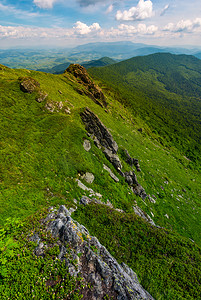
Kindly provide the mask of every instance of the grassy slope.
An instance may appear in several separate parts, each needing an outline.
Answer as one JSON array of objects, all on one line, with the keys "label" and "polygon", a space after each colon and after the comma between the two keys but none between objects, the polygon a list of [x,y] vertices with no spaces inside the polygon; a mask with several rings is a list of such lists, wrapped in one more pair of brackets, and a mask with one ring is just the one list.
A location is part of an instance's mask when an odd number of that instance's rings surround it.
[{"label": "grassy slope", "polygon": [[[78,188],[74,179],[79,178],[79,174],[89,171],[95,174],[95,181],[90,187],[103,195],[103,201],[110,200],[115,207],[122,208],[127,212],[131,213],[130,226],[132,226],[134,216],[132,212],[133,199],[137,201],[139,206],[149,214],[153,213],[156,224],[166,228],[173,229],[184,236],[195,240],[197,244],[201,245],[200,232],[201,211],[200,206],[201,177],[199,173],[189,168],[189,161],[185,159],[177,151],[171,152],[149,137],[150,130],[138,116],[134,116],[122,105],[115,101],[112,93],[108,94],[107,100],[109,104],[106,112],[87,97],[79,95],[74,89],[76,84],[71,77],[67,78],[63,75],[54,75],[25,70],[13,70],[1,67],[0,71],[1,129],[1,159],[0,188],[1,192],[0,201],[0,224],[4,224],[6,217],[18,217],[23,218],[30,215],[40,208],[58,204],[70,204],[74,198],[78,198],[85,193]],[[156,204],[152,204],[148,200],[144,201],[130,193],[128,187],[120,177],[120,183],[115,183],[103,169],[101,164],[106,163],[115,172],[102,153],[92,143],[92,148],[89,153],[83,149],[82,142],[87,135],[79,115],[81,109],[86,106],[90,107],[110,130],[119,147],[119,154],[122,155],[122,149],[126,148],[133,157],[138,158],[143,172],[138,173],[138,179],[148,193],[157,197]],[[71,114],[67,115],[59,111],[51,112],[47,111],[44,103],[36,103],[34,95],[26,94],[19,90],[18,76],[30,76],[39,81],[43,90],[48,93],[48,101],[67,101]],[[142,272],[146,288],[155,291],[159,281],[153,279],[155,275],[151,272],[150,278],[146,279],[140,265],[135,264],[136,272]],[[102,229],[107,212],[98,216],[98,227]],[[139,127],[145,128],[143,133],[137,132]],[[124,243],[119,231],[119,243]],[[134,230],[130,232],[130,239],[135,235]],[[124,161],[124,170],[129,170],[128,166]],[[99,230],[96,236],[102,238]],[[165,217],[165,213],[169,215],[169,219]],[[133,248],[132,253],[138,255]],[[113,252],[118,258],[118,253]],[[173,242],[179,242],[179,238]],[[130,260],[126,261],[131,265]],[[87,216],[87,211],[83,214]],[[58,90],[62,91],[61,95]]]},{"label": "grassy slope", "polygon": [[137,57],[109,66],[100,69],[96,68],[91,69],[90,73],[103,80],[114,88],[120,101],[131,108],[134,114],[139,114],[146,122],[159,139],[164,145],[177,147],[181,151],[189,158],[195,162],[196,167],[200,166],[200,151],[201,129],[200,117],[201,111],[201,61],[193,56],[166,54],[159,53],[142,57]]}]

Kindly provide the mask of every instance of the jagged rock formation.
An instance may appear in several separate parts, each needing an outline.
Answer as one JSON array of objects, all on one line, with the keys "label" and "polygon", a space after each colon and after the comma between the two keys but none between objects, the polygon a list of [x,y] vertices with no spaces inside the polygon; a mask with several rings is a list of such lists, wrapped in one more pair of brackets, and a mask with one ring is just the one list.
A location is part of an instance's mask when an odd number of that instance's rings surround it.
[{"label": "jagged rock formation", "polygon": [[117,144],[114,140],[112,136],[108,130],[105,126],[100,120],[89,108],[85,108],[85,109],[81,114],[82,121],[84,122],[86,130],[87,130],[89,134],[96,137],[100,145],[101,145],[109,150],[113,153],[116,153],[118,149],[118,145]]},{"label": "jagged rock formation", "polygon": [[[126,182],[131,186],[131,189],[135,194],[140,196],[143,200],[148,196],[142,186],[138,183],[136,175],[133,171],[123,173],[121,170],[122,168],[122,164],[117,154],[118,149],[118,145],[114,140],[111,134],[108,130],[100,120],[89,108],[85,108],[85,109],[81,114],[82,121],[84,122],[86,130],[87,130],[90,136],[94,141],[97,147],[101,149],[105,155],[107,159],[111,162],[120,175],[124,177]],[[141,172],[138,160],[131,158],[127,150],[126,151],[127,160],[131,165],[135,164],[137,170]]]},{"label": "jagged rock formation", "polygon": [[96,85],[94,83],[90,78],[85,68],[82,66],[78,64],[72,64],[64,71],[71,74],[76,78],[77,82],[83,85],[85,89],[79,89],[81,88],[76,89],[79,94],[85,94],[91,98],[94,102],[102,107],[104,106],[105,108],[107,105],[107,103],[104,95],[101,89]]},{"label": "jagged rock formation", "polygon": [[[136,274],[127,265],[123,263],[120,266],[117,261],[113,258],[104,246],[100,244],[97,238],[90,235],[87,229],[71,218],[71,213],[73,209],[68,210],[65,206],[61,205],[58,211],[51,209],[50,213],[43,222],[49,232],[50,231],[54,238],[58,238],[57,242],[60,247],[60,253],[58,258],[65,261],[68,272],[73,276],[81,274],[86,284],[83,290],[81,291],[83,295],[83,300],[94,299],[100,300],[109,297],[109,299],[145,299],[150,300],[154,298],[140,285]],[[35,252],[36,255],[43,255],[43,249],[46,247],[40,242]],[[72,264],[72,259],[68,259],[66,247],[67,243],[71,248],[70,256],[74,261]],[[86,287],[90,284],[91,288]]]}]

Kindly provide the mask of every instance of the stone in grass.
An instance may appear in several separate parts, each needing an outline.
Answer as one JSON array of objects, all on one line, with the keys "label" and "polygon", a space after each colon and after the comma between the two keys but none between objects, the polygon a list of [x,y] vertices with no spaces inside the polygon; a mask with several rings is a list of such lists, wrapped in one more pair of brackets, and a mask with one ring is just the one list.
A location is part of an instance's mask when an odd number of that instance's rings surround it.
[{"label": "stone in grass", "polygon": [[31,94],[32,93],[38,89],[39,89],[40,85],[36,80],[30,77],[26,77],[22,79],[20,83],[20,88],[23,92]]},{"label": "stone in grass", "polygon": [[150,202],[155,204],[156,202],[156,200],[149,195],[148,194],[148,198]]},{"label": "stone in grass", "polygon": [[47,98],[48,94],[42,91],[38,91],[36,98],[36,101],[40,103],[42,102]]},{"label": "stone in grass", "polygon": [[87,152],[90,151],[91,147],[91,144],[89,140],[85,139],[83,143],[83,146],[84,148]]},{"label": "stone in grass", "polygon": [[83,179],[88,183],[90,184],[93,183],[95,177],[94,176],[92,173],[87,172],[82,176],[82,180]]}]

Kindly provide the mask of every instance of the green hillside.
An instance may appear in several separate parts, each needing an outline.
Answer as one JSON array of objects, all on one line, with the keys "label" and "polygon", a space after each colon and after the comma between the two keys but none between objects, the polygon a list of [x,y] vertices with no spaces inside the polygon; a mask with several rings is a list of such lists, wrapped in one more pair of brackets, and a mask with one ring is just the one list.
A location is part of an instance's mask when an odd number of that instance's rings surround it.
[{"label": "green hillside", "polygon": [[[77,208],[72,217],[88,228],[108,249],[118,261],[127,263],[137,274],[143,287],[157,299],[198,299],[200,294],[201,242],[200,226],[201,218],[200,194],[201,190],[201,174],[192,167],[192,163],[176,149],[169,149],[153,138],[153,129],[145,117],[140,112],[144,112],[144,102],[136,104],[138,108],[136,112],[122,104],[124,96],[117,98],[117,90],[105,88],[105,99],[94,99],[100,88],[95,88],[95,83],[84,74],[79,78],[68,72],[58,75],[26,70],[13,70],[0,65],[0,166],[0,293],[1,299],[32,299],[32,290],[36,295],[36,299],[55,299],[55,294],[66,299],[80,299],[82,288],[79,278],[75,280],[66,275],[64,265],[51,264],[59,249],[49,249],[44,260],[33,257],[34,243],[29,244],[27,237],[38,231],[47,244],[51,241],[42,230],[41,225],[49,207],[64,204],[68,207],[75,207],[75,198]],[[85,108],[89,108],[109,130],[119,147],[117,153],[122,163],[122,172],[130,172],[131,168],[125,156],[125,148],[140,164],[141,172],[137,172],[137,179],[150,197],[143,199],[133,193],[124,179],[93,141],[86,130],[80,114]],[[84,207],[78,203],[83,195],[100,198],[103,203],[109,201],[115,209],[99,204],[91,204]],[[135,205],[149,215],[158,227],[151,225],[135,214],[133,209]],[[87,172],[93,173],[95,180],[88,184],[82,176]],[[119,181],[115,182],[104,168],[103,164],[108,166]],[[96,196],[91,191],[84,190],[78,186],[78,180],[94,191]],[[91,149],[87,152],[82,145],[86,139],[91,143]],[[49,284],[53,278],[48,277],[52,271],[59,285]],[[101,69],[109,72],[109,68],[118,68],[119,64]],[[65,295],[61,289],[61,281],[65,283]],[[114,78],[121,78],[118,72],[113,72]],[[161,81],[161,92],[167,91]],[[147,80],[147,95],[151,85]],[[138,89],[143,83],[139,78]],[[25,83],[30,92],[25,92]],[[155,79],[153,85],[159,83]],[[124,210],[119,212],[114,209]],[[199,78],[197,68],[196,75]],[[192,103],[196,100],[192,97]]]},{"label": "green hillside", "polygon": [[108,57],[102,57],[101,59],[95,60],[90,61],[85,63],[83,61],[82,66],[83,66],[87,69],[93,67],[101,67],[113,64],[116,62],[115,60]]},{"label": "green hillside", "polygon": [[138,115],[145,121],[162,144],[169,147],[173,146],[179,149],[188,158],[194,162],[196,167],[200,167],[201,114],[201,61],[193,56],[181,55],[174,55],[166,53],[160,53],[141,57],[137,57],[109,66],[100,69],[96,68],[90,69],[90,73],[104,81],[115,90],[116,97],[121,103],[130,107],[134,115]]}]

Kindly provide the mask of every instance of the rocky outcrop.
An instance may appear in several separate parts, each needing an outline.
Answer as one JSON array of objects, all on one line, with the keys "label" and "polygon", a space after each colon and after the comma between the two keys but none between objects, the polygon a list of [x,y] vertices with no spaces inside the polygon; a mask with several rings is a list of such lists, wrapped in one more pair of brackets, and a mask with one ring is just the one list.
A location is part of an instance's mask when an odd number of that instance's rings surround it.
[{"label": "rocky outcrop", "polygon": [[71,64],[66,70],[65,72],[71,74],[76,78],[77,82],[84,86],[84,89],[76,88],[78,89],[76,89],[79,94],[85,94],[91,98],[94,102],[102,107],[106,107],[107,105],[105,97],[101,89],[96,85],[94,83],[90,77],[89,76],[85,68],[82,66],[78,64]]},{"label": "rocky outcrop", "polygon": [[[82,300],[95,299],[99,300],[108,298],[111,299],[145,299],[150,300],[154,298],[140,285],[136,274],[125,263],[119,264],[111,255],[104,246],[100,243],[96,237],[91,236],[86,228],[71,218],[71,212],[74,210],[68,210],[65,206],[61,205],[58,211],[52,209],[44,221],[43,221],[47,229],[57,241],[60,248],[59,259],[64,260],[68,272],[73,276],[81,275],[85,283],[85,286],[81,292],[83,296]],[[40,255],[43,251],[44,245],[40,244],[36,252]],[[68,258],[66,245],[70,246],[71,250],[70,256],[74,260]]]},{"label": "rocky outcrop", "polygon": [[[143,187],[137,182],[137,177],[133,171],[127,172],[122,173],[122,164],[117,154],[118,149],[118,145],[117,145],[109,131],[100,120],[89,108],[85,108],[85,109],[81,114],[82,121],[84,122],[86,130],[87,130],[89,135],[94,141],[97,147],[102,150],[109,162],[113,164],[113,165],[120,175],[124,177],[126,182],[128,183],[134,193],[139,196],[144,200],[147,196],[147,195]],[[140,168],[139,163],[137,159],[131,158],[127,150],[125,150],[125,154],[127,158],[127,161],[132,167],[133,163],[136,167],[137,171],[141,171]]]},{"label": "rocky outcrop", "polygon": [[98,141],[100,145],[109,150],[113,153],[116,153],[118,149],[118,145],[117,144],[114,140],[112,136],[109,131],[100,120],[89,108],[85,108],[85,109],[81,114],[82,121],[84,122],[85,126],[86,129],[93,139],[93,136],[95,136]]}]

